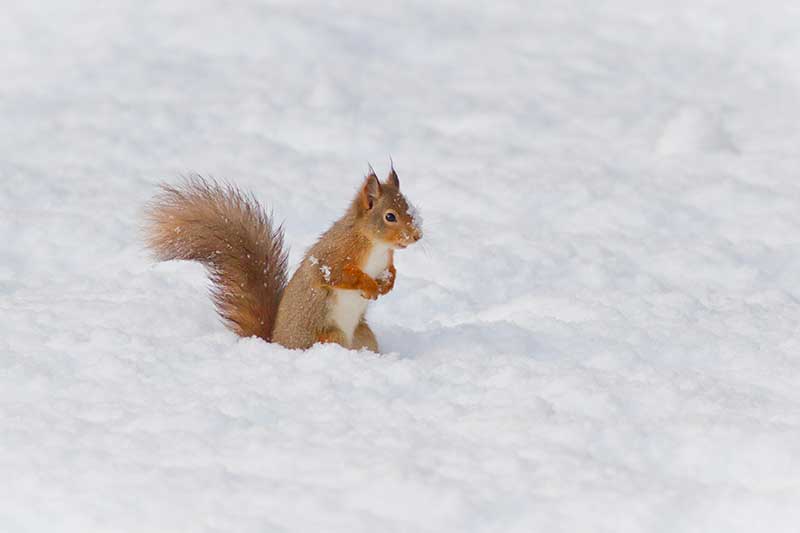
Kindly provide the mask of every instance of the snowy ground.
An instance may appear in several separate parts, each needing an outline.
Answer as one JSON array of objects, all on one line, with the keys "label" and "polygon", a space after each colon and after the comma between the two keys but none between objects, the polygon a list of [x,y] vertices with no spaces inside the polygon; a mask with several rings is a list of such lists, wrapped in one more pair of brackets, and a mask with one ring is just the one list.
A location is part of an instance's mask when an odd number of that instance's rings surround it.
[{"label": "snowy ground", "polygon": [[[3,2],[0,34],[0,532],[361,532],[796,531],[800,518],[800,47],[798,2],[622,1],[460,2],[322,2],[51,2]],[[371,317],[387,356],[323,346],[297,353],[254,339],[240,340],[223,328],[212,309],[202,268],[185,262],[154,265],[139,243],[140,212],[158,182],[192,170],[236,182],[266,201],[286,223],[293,261],[343,209],[370,161],[384,172],[391,152],[407,193],[426,215],[426,243],[398,254],[398,286],[373,306]]]}]

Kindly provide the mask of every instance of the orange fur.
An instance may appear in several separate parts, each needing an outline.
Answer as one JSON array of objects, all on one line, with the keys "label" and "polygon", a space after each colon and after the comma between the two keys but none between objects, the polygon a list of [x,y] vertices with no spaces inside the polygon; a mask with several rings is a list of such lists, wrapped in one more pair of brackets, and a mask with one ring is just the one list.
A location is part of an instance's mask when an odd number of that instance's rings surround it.
[{"label": "orange fur", "polygon": [[359,267],[352,263],[347,263],[341,270],[341,275],[335,279],[331,279],[329,286],[336,289],[353,290],[360,290],[363,297],[373,300],[377,298],[378,292],[378,286],[375,280],[362,271]]}]

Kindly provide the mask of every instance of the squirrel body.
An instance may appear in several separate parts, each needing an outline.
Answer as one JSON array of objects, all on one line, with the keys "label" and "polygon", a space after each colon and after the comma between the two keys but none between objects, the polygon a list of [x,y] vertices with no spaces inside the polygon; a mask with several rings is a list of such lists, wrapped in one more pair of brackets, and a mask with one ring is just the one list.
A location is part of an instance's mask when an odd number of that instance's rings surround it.
[{"label": "squirrel body", "polygon": [[212,295],[219,313],[230,327],[241,336],[257,336],[290,348],[305,349],[318,342],[333,342],[348,348],[378,351],[378,343],[364,316],[369,302],[392,290],[396,276],[394,252],[422,238],[421,219],[400,191],[399,179],[393,168],[383,183],[371,171],[344,215],[332,225],[306,253],[288,283],[286,271],[287,254],[283,246],[282,227],[276,228],[256,200],[231,186],[225,187],[198,177],[190,178],[180,187],[162,185],[162,192],[149,207],[146,241],[160,260],[183,259],[200,261],[208,268],[213,287]]}]

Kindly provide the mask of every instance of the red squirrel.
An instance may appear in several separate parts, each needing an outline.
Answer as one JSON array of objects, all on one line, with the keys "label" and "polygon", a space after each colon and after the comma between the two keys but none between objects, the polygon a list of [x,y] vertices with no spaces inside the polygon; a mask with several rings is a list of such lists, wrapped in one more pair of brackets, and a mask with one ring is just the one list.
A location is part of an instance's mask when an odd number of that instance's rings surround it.
[{"label": "red squirrel", "polygon": [[190,178],[178,186],[162,185],[161,192],[149,206],[147,212],[146,241],[159,260],[195,260],[205,265],[213,285],[212,296],[218,312],[230,328],[240,336],[257,336],[290,348],[306,349],[318,342],[336,343],[346,348],[379,351],[378,343],[364,316],[368,303],[393,290],[396,274],[393,259],[395,250],[405,248],[422,237],[421,217],[400,191],[399,179],[393,167],[386,179],[381,182],[371,169],[344,215],[331,226],[306,253],[300,265],[287,284],[287,254],[282,227],[277,227],[254,198],[232,186],[223,186],[199,177]]}]

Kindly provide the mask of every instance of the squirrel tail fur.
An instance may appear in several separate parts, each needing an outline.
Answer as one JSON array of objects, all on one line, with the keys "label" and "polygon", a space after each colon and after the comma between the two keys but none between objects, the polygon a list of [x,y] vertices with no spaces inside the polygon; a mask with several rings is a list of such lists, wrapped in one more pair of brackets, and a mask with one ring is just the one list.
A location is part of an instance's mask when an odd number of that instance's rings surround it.
[{"label": "squirrel tail fur", "polygon": [[283,243],[283,230],[281,226],[275,227],[270,216],[254,198],[229,185],[224,185],[193,175],[177,186],[161,185],[161,192],[147,208],[146,243],[160,260],[193,260],[202,263],[207,269],[213,285],[212,297],[218,312],[230,329],[242,337],[257,336],[270,341],[279,303],[287,281],[287,253]]}]

